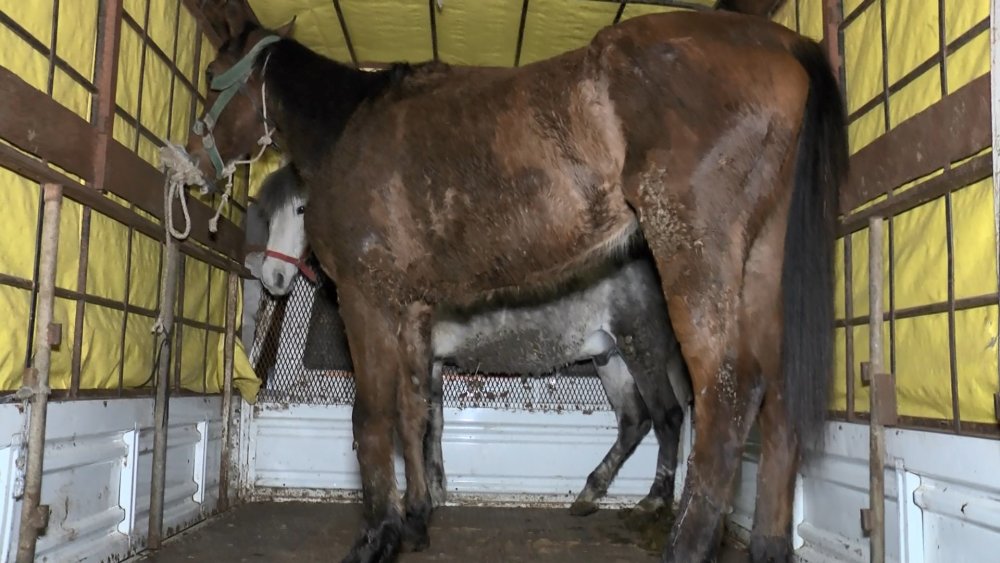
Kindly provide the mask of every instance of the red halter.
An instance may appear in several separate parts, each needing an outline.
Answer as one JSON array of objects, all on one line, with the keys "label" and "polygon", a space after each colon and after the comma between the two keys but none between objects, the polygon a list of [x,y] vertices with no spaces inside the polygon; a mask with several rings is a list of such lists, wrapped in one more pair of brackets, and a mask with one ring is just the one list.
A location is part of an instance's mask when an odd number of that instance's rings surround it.
[{"label": "red halter", "polygon": [[265,256],[274,258],[281,261],[294,265],[310,282],[317,283],[317,273],[308,265],[304,259],[308,254],[308,248],[301,258],[296,258],[271,249],[265,249]]}]

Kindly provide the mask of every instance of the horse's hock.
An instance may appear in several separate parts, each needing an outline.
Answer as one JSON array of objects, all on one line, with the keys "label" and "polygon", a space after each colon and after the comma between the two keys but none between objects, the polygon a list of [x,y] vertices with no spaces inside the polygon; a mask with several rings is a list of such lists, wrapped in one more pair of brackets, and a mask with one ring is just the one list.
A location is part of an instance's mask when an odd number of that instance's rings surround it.
[{"label": "horse's hock", "polygon": [[[990,109],[999,107],[991,17],[1000,0],[891,0],[524,0],[342,0],[306,3],[287,0],[0,0],[0,201],[6,217],[0,223],[0,391],[0,561],[157,560],[338,560],[357,547],[362,495],[354,371],[385,359],[351,355],[349,322],[330,277],[288,279],[288,295],[276,297],[261,287],[261,263],[280,254],[300,268],[309,252],[273,248],[255,213],[264,180],[298,147],[282,137],[280,110],[259,101],[277,93],[259,88],[264,61],[207,68],[223,45],[237,50],[247,24],[276,30],[294,19],[289,39],[325,57],[360,69],[397,98],[447,87],[446,70],[411,77],[392,62],[521,68],[585,46],[601,28],[659,12],[729,11],[715,18],[767,18],[822,43],[845,104],[851,173],[841,187],[836,231],[832,377],[823,439],[797,471],[789,527],[754,535],[755,513],[784,511],[781,491],[757,499],[757,476],[779,461],[760,458],[768,442],[755,425],[739,460],[720,560],[783,560],[786,537],[798,561],[989,561],[1000,549],[1000,347],[999,192],[992,141],[1000,131]],[[411,551],[420,529],[410,497],[401,561],[656,561],[668,543],[695,438],[724,444],[723,437],[692,433],[690,410],[674,407],[678,374],[687,375],[683,346],[663,356],[645,324],[612,318],[558,344],[582,358],[533,373],[464,367],[446,356],[393,382],[400,406],[385,419],[405,419],[411,390],[423,390],[429,421],[421,449],[434,510],[426,550]],[[230,112],[244,111],[278,129],[262,158],[217,179],[218,190],[171,189],[163,177],[161,146],[188,175],[199,172],[180,149],[193,126],[225,152]],[[540,358],[556,358],[547,338],[601,315],[578,308],[562,286],[520,305],[490,329]],[[533,130],[557,140],[567,130],[555,115],[534,115]],[[643,358],[657,358],[671,385],[649,386]],[[728,76],[670,76],[671,84],[711,83],[724,92]],[[406,487],[404,432],[400,425],[395,480]],[[740,324],[763,335],[773,329],[762,317]],[[457,170],[481,170],[492,163],[450,162]],[[356,167],[367,166],[379,156],[361,149]],[[439,106],[442,120],[457,119],[451,107]],[[703,140],[672,129],[670,139]],[[441,279],[460,280],[469,272],[450,271]],[[630,310],[614,299],[607,311]],[[539,311],[548,323],[526,323]]]}]

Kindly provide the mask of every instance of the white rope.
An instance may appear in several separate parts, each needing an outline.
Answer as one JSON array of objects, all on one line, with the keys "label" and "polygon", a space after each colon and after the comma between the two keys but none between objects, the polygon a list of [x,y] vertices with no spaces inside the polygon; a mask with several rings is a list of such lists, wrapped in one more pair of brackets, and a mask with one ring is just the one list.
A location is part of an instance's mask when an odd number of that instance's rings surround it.
[{"label": "white rope", "polygon": [[[191,221],[184,189],[186,185],[201,185],[203,193],[207,188],[205,181],[201,173],[188,156],[183,147],[168,142],[160,150],[161,167],[165,174],[165,181],[164,220],[168,233],[176,239],[183,240],[189,236],[191,229]],[[175,228],[173,218],[173,199],[179,200],[185,224],[181,230]]]},{"label": "white rope", "polygon": [[225,191],[223,193],[215,214],[209,221],[209,230],[213,233],[217,233],[218,223],[224,207],[231,197],[234,175],[237,166],[243,164],[250,166],[261,158],[266,150],[273,142],[272,136],[274,132],[269,126],[267,106],[265,73],[270,57],[269,52],[261,69],[261,98],[264,134],[256,141],[260,147],[256,155],[250,159],[233,161],[227,164],[223,170],[223,176],[227,179]]}]

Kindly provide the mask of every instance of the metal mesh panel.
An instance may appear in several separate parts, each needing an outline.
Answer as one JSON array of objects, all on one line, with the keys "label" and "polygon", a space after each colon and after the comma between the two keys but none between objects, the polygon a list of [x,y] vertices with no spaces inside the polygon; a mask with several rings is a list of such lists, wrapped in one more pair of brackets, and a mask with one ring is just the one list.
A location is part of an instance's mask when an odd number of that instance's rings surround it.
[{"label": "metal mesh panel", "polygon": [[[352,404],[355,392],[354,383],[350,372],[338,370],[307,369],[304,365],[312,309],[317,290],[300,276],[293,283],[293,289],[287,297],[276,299],[266,292],[262,292],[256,332],[249,356],[258,376],[265,382],[259,394],[259,400],[269,402],[310,403],[327,404]],[[345,347],[340,352],[342,363],[349,364]]]},{"label": "metal mesh panel", "polygon": [[[325,298],[324,293],[301,278],[296,279],[292,290],[287,298],[275,299],[266,292],[262,292],[257,328],[249,359],[263,383],[258,400],[269,402],[327,404],[352,404],[356,392],[351,372],[341,369],[308,369],[302,360],[310,355],[309,346],[326,346],[322,356],[332,359],[335,365],[350,365],[349,353],[339,334],[330,334],[327,340],[314,331],[309,339],[314,302]],[[547,411],[577,410],[586,411],[610,410],[605,391],[591,363],[580,363],[565,367],[549,375],[538,377],[502,374],[465,374],[450,366],[444,366],[444,405],[448,407],[469,408],[490,408]],[[323,326],[338,326],[329,321],[327,309]]]}]

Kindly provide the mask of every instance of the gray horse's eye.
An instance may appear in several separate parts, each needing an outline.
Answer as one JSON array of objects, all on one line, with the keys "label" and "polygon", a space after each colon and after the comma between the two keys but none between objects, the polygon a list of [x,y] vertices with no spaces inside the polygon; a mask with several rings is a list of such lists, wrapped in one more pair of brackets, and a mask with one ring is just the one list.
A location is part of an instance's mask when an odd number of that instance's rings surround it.
[{"label": "gray horse's eye", "polygon": [[304,204],[303,206],[296,207],[296,214],[300,215],[304,214],[305,210]]}]

